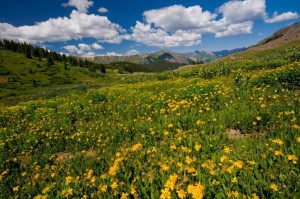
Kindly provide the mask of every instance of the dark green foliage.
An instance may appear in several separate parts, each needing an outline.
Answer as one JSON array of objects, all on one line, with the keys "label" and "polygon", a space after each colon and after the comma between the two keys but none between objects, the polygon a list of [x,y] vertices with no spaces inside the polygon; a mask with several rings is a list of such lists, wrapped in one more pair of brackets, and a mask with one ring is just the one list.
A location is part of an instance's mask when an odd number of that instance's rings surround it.
[{"label": "dark green foliage", "polygon": [[[152,72],[154,71],[149,68],[145,67],[145,65],[143,65],[127,62],[116,62],[108,64],[107,63],[106,67],[112,69],[119,69],[119,73],[124,73],[129,72],[127,73],[140,72]],[[102,67],[106,65],[102,64],[99,66]]]},{"label": "dark green foliage", "polygon": [[32,59],[31,53],[31,49],[29,48],[28,47],[25,51],[25,57],[29,59]]},{"label": "dark green foliage", "polygon": [[51,56],[50,55],[47,59],[47,66],[51,66],[54,65],[54,62]]},{"label": "dark green foliage", "polygon": [[89,99],[92,100],[92,103],[95,104],[102,102],[104,102],[108,100],[108,98],[106,94],[100,93],[95,93],[93,94],[88,96]]},{"label": "dark green foliage", "polygon": [[[45,50],[45,49],[38,46],[34,46],[30,44],[25,43],[21,43],[4,39],[5,40],[0,40],[0,49],[8,50],[19,53],[23,53],[27,59],[32,59],[33,57],[37,57],[40,62],[43,58],[47,60],[47,66],[51,66],[54,65],[55,60],[59,62],[63,61],[68,63],[72,66],[78,66],[86,68],[93,72],[100,68],[100,64],[96,64],[92,62],[85,59],[83,60],[77,57],[71,56],[62,55],[52,51]],[[104,69],[101,70],[104,71]]]}]

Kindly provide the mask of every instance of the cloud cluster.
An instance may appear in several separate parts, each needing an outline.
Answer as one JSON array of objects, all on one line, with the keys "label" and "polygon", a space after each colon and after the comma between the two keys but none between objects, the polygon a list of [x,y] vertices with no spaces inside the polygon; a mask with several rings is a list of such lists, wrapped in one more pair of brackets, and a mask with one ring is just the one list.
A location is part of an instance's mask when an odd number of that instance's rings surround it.
[{"label": "cloud cluster", "polygon": [[117,24],[113,23],[105,16],[100,16],[92,14],[81,13],[77,11],[73,10],[70,15],[70,17],[66,17],[52,18],[46,21],[37,23],[32,26],[24,26],[16,27],[12,25],[5,23],[0,23],[0,38],[3,38],[28,42],[32,43],[55,42],[60,42],[69,41],[75,39],[89,38],[93,38],[101,42],[116,43],[120,43],[124,38],[128,38],[128,34],[125,34],[126,31]]},{"label": "cloud cluster", "polygon": [[[40,22],[30,26],[16,26],[6,23],[0,23],[0,39],[4,38],[19,41],[33,43],[56,42],[64,42],[74,40],[80,40],[86,38],[92,38],[96,40],[100,43],[119,43],[123,40],[132,40],[145,45],[163,47],[188,46],[196,45],[201,43],[202,34],[214,34],[216,38],[236,35],[252,33],[253,24],[255,20],[262,20],[266,23],[273,23],[300,18],[297,12],[289,12],[278,14],[276,11],[273,16],[269,17],[266,11],[266,0],[230,0],[220,6],[215,13],[203,10],[199,5],[189,7],[185,7],[181,5],[175,5],[163,8],[145,11],[143,14],[144,22],[136,21],[135,25],[131,28],[131,34],[129,34],[118,24],[112,22],[105,16],[101,16],[94,14],[87,14],[90,7],[94,5],[93,0],[69,0],[68,3],[63,4],[63,6],[69,6],[77,8],[67,17],[50,18],[46,21]],[[103,48],[98,44],[91,46],[69,46],[64,49],[79,55],[89,50],[83,50],[88,48],[98,50]],[[104,13],[108,12],[107,8],[101,7],[97,11]]]},{"label": "cloud cluster", "polygon": [[168,7],[146,11],[143,14],[145,20],[144,23],[137,21],[135,26],[132,29],[132,39],[138,42],[151,46],[169,47],[178,46],[191,46],[201,43],[201,38],[202,34],[214,34],[216,38],[244,34],[250,34],[252,31],[254,20],[262,20],[266,23],[272,23],[279,22],[291,19],[295,19],[300,16],[296,13],[289,12],[278,15],[276,12],[273,17],[269,19],[266,9],[266,4],[265,0],[230,0],[219,7],[216,13],[212,13],[208,11],[204,11],[200,6],[185,7],[181,5],[176,5]]},{"label": "cloud cluster", "polygon": [[85,0],[70,0],[68,1],[70,2],[61,4],[66,7],[75,7],[78,11],[78,12],[82,13],[86,13],[88,12],[88,8],[92,6],[93,6],[94,2],[93,1]]},{"label": "cloud cluster", "polygon": [[95,52],[94,54],[93,50],[97,50],[102,49],[104,48],[100,45],[96,43],[91,44],[93,45],[88,45],[83,43],[79,43],[78,46],[72,45],[68,45],[63,47],[68,53],[84,57],[90,57],[95,55]]},{"label": "cloud cluster", "polygon": [[289,12],[283,13],[279,15],[278,14],[276,11],[275,13],[274,13],[272,18],[265,18],[265,22],[268,23],[275,23],[283,21],[292,19],[296,19],[300,17],[299,16],[298,13],[294,12]]}]

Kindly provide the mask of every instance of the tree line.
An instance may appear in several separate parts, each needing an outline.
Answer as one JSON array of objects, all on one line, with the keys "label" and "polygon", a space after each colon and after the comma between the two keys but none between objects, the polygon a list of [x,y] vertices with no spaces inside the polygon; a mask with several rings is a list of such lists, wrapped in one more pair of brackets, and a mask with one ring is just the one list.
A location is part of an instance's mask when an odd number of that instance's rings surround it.
[{"label": "tree line", "polygon": [[60,54],[54,51],[51,51],[43,48],[39,46],[34,46],[30,44],[17,42],[11,40],[3,39],[4,40],[0,40],[0,49],[9,50],[13,52],[20,53],[24,54],[26,58],[31,59],[36,56],[41,62],[42,59],[46,59],[47,65],[47,66],[51,66],[55,64],[55,62],[63,62],[64,64],[65,69],[68,69],[68,66],[78,66],[84,68],[86,68],[93,72],[97,72],[95,71],[98,70],[102,73],[106,74],[106,69],[104,64],[98,64],[90,61],[86,59],[79,58],[75,56]]}]

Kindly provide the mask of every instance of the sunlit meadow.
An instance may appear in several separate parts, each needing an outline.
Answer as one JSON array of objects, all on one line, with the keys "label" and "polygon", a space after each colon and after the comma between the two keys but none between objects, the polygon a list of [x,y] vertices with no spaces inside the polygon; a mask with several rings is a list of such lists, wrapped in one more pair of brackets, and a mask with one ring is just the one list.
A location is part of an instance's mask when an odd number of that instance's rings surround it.
[{"label": "sunlit meadow", "polygon": [[254,198],[300,198],[300,126],[299,113],[300,94],[299,90],[300,64],[297,60],[278,59],[274,61],[270,60],[263,63],[251,58],[237,62],[230,61],[197,67],[189,70],[124,78],[124,83],[86,91],[77,90],[1,107],[0,114],[0,145],[1,149],[0,180],[0,198],[159,198],[163,199],[176,198]]}]

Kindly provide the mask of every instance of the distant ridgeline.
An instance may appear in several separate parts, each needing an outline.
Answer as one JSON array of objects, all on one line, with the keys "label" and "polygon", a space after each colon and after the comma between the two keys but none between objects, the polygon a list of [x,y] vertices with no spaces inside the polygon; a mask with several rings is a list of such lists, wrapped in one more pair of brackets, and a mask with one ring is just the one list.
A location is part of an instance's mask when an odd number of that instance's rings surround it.
[{"label": "distant ridgeline", "polygon": [[78,66],[84,68],[86,68],[93,72],[97,70],[105,74],[106,70],[105,65],[101,64],[99,64],[86,60],[88,59],[83,59],[73,56],[67,56],[64,54],[60,54],[56,52],[52,51],[50,51],[41,47],[34,46],[30,44],[17,42],[4,39],[0,41],[0,49],[13,51],[14,52],[19,53],[23,53],[27,59],[32,59],[32,57],[36,57],[40,60],[42,59],[46,59],[47,61],[47,66],[51,66],[55,64],[55,62],[64,62],[65,68],[69,65],[74,66]]}]

